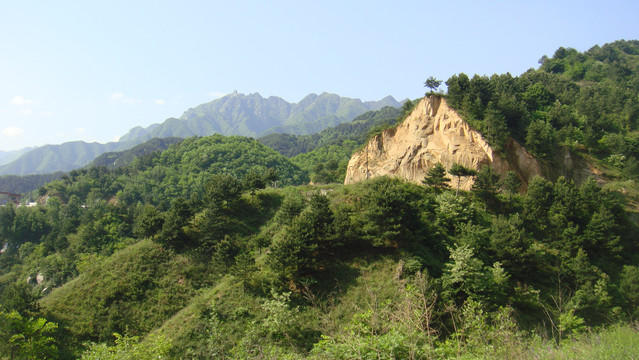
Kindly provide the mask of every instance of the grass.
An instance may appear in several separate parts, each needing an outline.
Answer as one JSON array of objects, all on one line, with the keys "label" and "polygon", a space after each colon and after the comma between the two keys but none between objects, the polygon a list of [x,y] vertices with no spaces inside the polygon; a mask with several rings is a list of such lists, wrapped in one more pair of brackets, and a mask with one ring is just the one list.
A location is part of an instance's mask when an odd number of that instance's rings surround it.
[{"label": "grass", "polygon": [[574,339],[566,340],[557,348],[538,349],[539,356],[532,357],[538,359],[569,360],[575,359],[584,360],[594,360],[639,359],[639,334],[637,324],[626,324],[624,325],[616,325],[598,332],[584,334]]}]

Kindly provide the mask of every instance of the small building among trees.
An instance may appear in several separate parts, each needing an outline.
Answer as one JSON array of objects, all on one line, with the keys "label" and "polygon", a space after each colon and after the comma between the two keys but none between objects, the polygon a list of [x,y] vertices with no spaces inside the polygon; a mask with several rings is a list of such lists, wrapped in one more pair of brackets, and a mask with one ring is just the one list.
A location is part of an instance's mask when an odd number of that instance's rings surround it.
[{"label": "small building among trees", "polygon": [[4,192],[0,191],[0,205],[5,205],[9,203],[9,202],[13,202],[16,205],[20,203],[20,201],[21,195],[7,192]]}]

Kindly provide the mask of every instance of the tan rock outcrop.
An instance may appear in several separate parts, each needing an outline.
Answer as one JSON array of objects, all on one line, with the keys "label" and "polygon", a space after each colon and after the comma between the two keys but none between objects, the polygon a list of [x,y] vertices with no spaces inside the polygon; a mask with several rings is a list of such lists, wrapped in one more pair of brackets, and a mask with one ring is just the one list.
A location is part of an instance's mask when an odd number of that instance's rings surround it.
[{"label": "tan rock outcrop", "polygon": [[[479,171],[484,164],[492,165],[496,171],[502,175],[511,170],[517,174],[522,182],[522,188],[526,187],[529,180],[536,175],[555,178],[565,171],[550,168],[537,160],[515,141],[510,139],[505,146],[503,156],[496,152],[480,134],[469,126],[441,97],[434,96],[420,101],[409,116],[395,128],[386,130],[371,139],[364,148],[353,155],[349,162],[345,179],[346,184],[384,175],[403,178],[416,183],[421,183],[429,169],[440,161],[447,170],[456,162]],[[474,182],[474,178],[467,178],[462,181],[460,188],[469,190]],[[570,161],[576,161],[571,156]]]}]

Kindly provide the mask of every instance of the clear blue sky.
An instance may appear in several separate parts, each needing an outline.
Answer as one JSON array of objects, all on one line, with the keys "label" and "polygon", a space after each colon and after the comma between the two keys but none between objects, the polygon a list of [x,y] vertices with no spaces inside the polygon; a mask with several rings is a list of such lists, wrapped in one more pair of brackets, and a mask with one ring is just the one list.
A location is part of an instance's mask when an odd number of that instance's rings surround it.
[{"label": "clear blue sky", "polygon": [[537,64],[543,54],[552,55],[560,45],[584,51],[595,45],[622,39],[639,39],[639,1],[436,1],[233,1],[4,1],[0,5],[0,151],[77,140],[105,142],[114,140],[136,125],[147,126],[170,117],[178,117],[187,109],[233,91],[279,96],[294,103],[309,93],[329,92],[365,100],[376,100],[390,94],[398,99],[420,97],[424,92],[423,81],[431,75],[444,80],[457,73],[478,74],[509,73],[518,75]]}]

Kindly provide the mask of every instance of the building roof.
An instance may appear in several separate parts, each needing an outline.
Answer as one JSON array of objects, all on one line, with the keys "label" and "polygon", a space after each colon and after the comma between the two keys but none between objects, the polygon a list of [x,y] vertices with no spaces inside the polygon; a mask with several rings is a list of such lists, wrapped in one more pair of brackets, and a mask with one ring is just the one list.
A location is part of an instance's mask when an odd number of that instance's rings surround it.
[{"label": "building roof", "polygon": [[0,191],[0,194],[3,194],[12,196],[16,196],[20,197],[22,195],[18,194],[7,192]]}]

